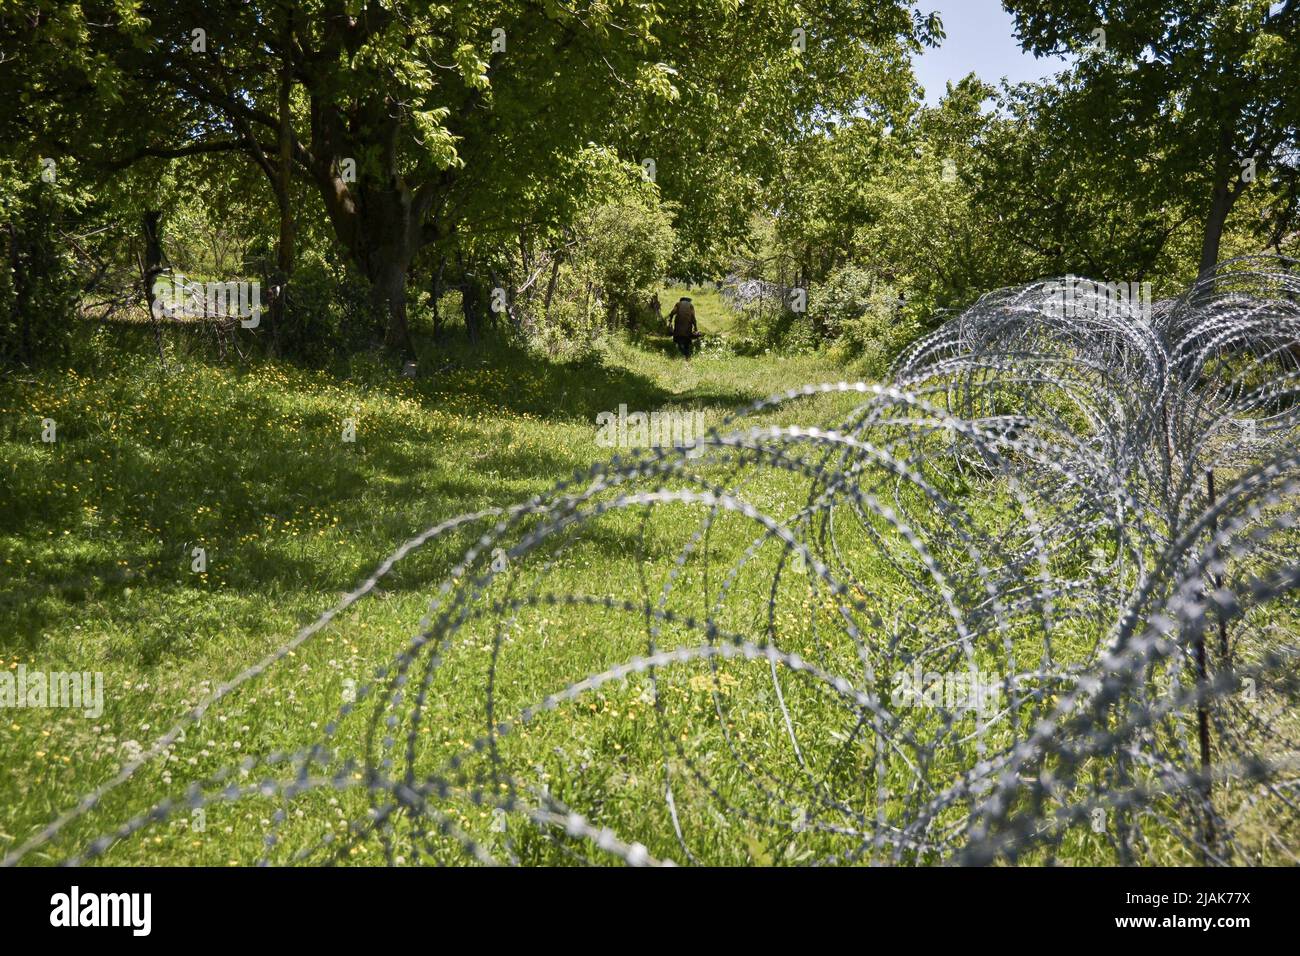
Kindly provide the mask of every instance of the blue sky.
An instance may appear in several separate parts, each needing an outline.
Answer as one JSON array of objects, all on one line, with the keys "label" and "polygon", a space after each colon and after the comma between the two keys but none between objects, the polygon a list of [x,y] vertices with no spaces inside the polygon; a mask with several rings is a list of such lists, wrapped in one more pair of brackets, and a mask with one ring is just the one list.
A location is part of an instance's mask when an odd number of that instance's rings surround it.
[{"label": "blue sky", "polygon": [[919,6],[924,12],[937,11],[941,17],[947,37],[938,48],[924,51],[913,63],[918,82],[925,88],[926,104],[934,105],[944,93],[947,80],[956,81],[973,71],[983,80],[995,84],[1004,76],[1012,82],[1041,79],[1064,68],[1065,60],[1057,58],[1036,58],[1021,50],[1014,37],[1012,19],[997,0],[921,0]]}]

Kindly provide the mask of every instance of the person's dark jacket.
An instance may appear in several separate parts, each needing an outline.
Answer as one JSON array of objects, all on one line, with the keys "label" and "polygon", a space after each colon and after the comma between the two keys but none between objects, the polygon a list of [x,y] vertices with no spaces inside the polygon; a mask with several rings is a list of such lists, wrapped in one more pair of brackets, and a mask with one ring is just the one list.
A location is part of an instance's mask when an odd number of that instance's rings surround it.
[{"label": "person's dark jacket", "polygon": [[673,323],[673,336],[680,338],[688,338],[694,336],[697,330],[696,316],[693,303],[683,300],[676,303],[668,315]]}]

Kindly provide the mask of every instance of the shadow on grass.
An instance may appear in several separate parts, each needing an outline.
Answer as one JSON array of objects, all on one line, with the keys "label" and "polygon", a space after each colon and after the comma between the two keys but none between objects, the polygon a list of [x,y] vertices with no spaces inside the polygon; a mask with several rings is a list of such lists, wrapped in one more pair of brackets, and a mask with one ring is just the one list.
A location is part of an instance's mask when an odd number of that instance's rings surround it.
[{"label": "shadow on grass", "polygon": [[[138,653],[152,664],[172,646],[156,625],[169,619],[157,609],[202,601],[205,590],[257,604],[267,595],[303,595],[310,604],[349,589],[398,543],[427,525],[468,510],[513,503],[570,476],[592,456],[573,448],[573,424],[594,427],[597,414],[620,406],[646,410],[686,403],[744,404],[748,395],[670,393],[651,379],[593,356],[554,362],[499,340],[476,349],[451,344],[421,363],[439,370],[407,380],[390,360],[363,357],[351,363],[348,376],[262,359],[228,364],[205,357],[198,343],[186,345],[168,373],[159,369],[148,326],[102,332],[74,378],[53,368],[0,382],[0,464],[6,487],[0,506],[0,567],[7,580],[0,601],[0,646],[37,648],[45,632],[78,624],[108,625],[142,637]],[[460,550],[449,545],[432,549],[385,585],[391,590],[421,589],[446,571]],[[341,424],[354,402],[411,401],[428,414],[366,415],[353,444],[341,441]],[[31,407],[57,408],[59,442],[44,446]],[[591,545],[613,558],[627,553],[629,534],[607,529]],[[203,547],[210,568],[205,579],[191,569],[194,548]],[[174,630],[184,631],[187,617],[177,615]]]}]

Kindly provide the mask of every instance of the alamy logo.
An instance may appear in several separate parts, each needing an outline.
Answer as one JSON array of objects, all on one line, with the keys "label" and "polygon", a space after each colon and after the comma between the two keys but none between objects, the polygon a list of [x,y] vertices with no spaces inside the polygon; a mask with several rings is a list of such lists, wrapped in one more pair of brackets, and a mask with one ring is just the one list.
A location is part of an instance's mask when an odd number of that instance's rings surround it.
[{"label": "alamy logo", "polygon": [[642,447],[682,447],[694,445],[705,433],[703,411],[678,412],[672,411],[657,411],[649,414],[640,411],[628,412],[626,404],[620,404],[617,413],[608,411],[599,413],[596,418],[598,429],[596,444],[601,447],[637,448]]},{"label": "alamy logo", "polygon": [[1001,704],[1002,683],[996,676],[983,674],[976,668],[942,674],[935,672],[922,672],[920,663],[916,662],[911,671],[904,670],[898,673],[898,682],[891,693],[891,702],[895,708],[918,707],[947,710],[954,713],[973,712],[987,720],[996,714]]},{"label": "alamy logo", "polygon": [[21,664],[13,671],[0,671],[0,708],[61,708],[82,709],[86,718],[97,718],[102,714],[104,698],[104,677],[102,672],[56,672],[28,671],[25,665]]},{"label": "alamy logo", "polygon": [[171,284],[161,281],[154,286],[153,312],[155,317],[179,318],[239,317],[243,328],[255,328],[259,325],[262,308],[259,281],[187,281],[182,273],[173,274]]},{"label": "alamy logo", "polygon": [[135,936],[149,936],[151,929],[151,893],[81,893],[78,886],[73,885],[69,893],[56,893],[51,898],[50,924],[55,927],[131,927]]},{"label": "alamy logo", "polygon": [[1063,280],[1047,283],[1045,287],[1047,312],[1058,318],[1071,318],[1092,314],[1112,316],[1133,316],[1144,322],[1149,322],[1152,315],[1152,291],[1150,282],[1096,282],[1067,275]]}]

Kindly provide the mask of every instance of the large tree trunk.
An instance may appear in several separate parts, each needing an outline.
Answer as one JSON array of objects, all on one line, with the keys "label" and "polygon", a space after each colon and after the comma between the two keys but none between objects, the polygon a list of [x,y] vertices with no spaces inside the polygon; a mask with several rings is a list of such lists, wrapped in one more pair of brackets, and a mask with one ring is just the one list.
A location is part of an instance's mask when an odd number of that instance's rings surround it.
[{"label": "large tree trunk", "polygon": [[397,161],[398,122],[391,118],[398,106],[388,101],[377,105],[388,118],[386,136],[382,139],[381,162],[384,173],[378,176],[363,168],[357,169],[357,182],[344,178],[344,163],[359,164],[362,148],[351,141],[349,131],[313,96],[312,100],[313,148],[319,156],[313,171],[334,230],[371,285],[371,304],[387,312],[386,344],[413,359],[415,352],[407,321],[406,281],[411,263],[425,240],[424,221],[436,194],[431,183],[416,194],[401,177]]},{"label": "large tree trunk", "polygon": [[1198,279],[1204,279],[1213,272],[1218,263],[1221,238],[1227,219],[1233,208],[1238,192],[1227,180],[1220,180],[1214,185],[1209,212],[1205,221],[1198,274]]},{"label": "large tree trunk", "polygon": [[406,285],[409,262],[403,258],[390,254],[390,250],[378,250],[370,255],[369,278],[371,282],[371,303],[378,310],[387,310],[388,319],[385,344],[410,358],[414,358],[415,352],[407,320]]},{"label": "large tree trunk", "polygon": [[388,188],[376,188],[372,185],[359,190],[359,200],[337,177],[324,192],[336,231],[371,285],[370,301],[373,307],[387,315],[385,343],[408,358],[414,358],[415,352],[407,321],[406,283],[410,265],[418,248],[420,230],[413,214],[411,192],[399,183]]},{"label": "large tree trunk", "polygon": [[398,180],[394,179],[382,189],[368,188],[363,191],[359,219],[361,243],[358,252],[372,286],[372,304],[387,311],[386,345],[413,360],[415,353],[407,322],[406,283],[409,268],[418,247],[419,223],[414,221],[411,192]]}]

